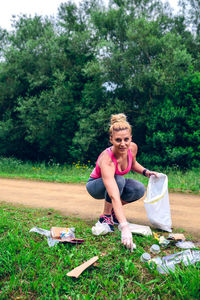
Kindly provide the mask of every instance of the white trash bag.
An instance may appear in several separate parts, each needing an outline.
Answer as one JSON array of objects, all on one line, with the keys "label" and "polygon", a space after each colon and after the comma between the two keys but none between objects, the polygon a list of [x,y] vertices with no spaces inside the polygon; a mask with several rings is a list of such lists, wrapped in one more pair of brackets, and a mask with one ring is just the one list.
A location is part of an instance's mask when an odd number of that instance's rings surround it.
[{"label": "white trash bag", "polygon": [[144,200],[144,204],[147,215],[148,218],[152,225],[159,229],[169,232],[172,232],[171,226],[172,226],[169,200],[168,189],[168,179],[167,175],[160,173],[158,173],[158,179],[156,176],[152,175],[149,180],[147,188],[147,192],[146,197]]}]

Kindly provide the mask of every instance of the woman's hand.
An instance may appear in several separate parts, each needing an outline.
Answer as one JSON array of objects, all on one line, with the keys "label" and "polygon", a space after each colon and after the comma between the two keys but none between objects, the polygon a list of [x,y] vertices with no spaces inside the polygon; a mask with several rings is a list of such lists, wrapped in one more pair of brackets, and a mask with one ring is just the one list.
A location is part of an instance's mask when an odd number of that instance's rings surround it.
[{"label": "woman's hand", "polygon": [[120,224],[121,230],[121,241],[123,245],[127,248],[131,250],[131,253],[136,247],[136,246],[133,242],[132,238],[132,234],[130,230],[127,222],[125,222]]},{"label": "woman's hand", "polygon": [[151,178],[149,177],[153,175],[157,177],[158,177],[158,172],[150,171],[151,170],[146,170],[145,175],[146,177]]}]

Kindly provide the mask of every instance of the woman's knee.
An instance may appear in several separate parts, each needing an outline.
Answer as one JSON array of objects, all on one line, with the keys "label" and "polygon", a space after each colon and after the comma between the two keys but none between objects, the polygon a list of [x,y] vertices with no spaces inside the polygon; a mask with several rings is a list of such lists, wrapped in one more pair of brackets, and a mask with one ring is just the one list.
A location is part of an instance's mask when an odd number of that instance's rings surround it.
[{"label": "woman's knee", "polygon": [[126,202],[132,202],[138,200],[143,197],[145,192],[145,188],[143,184],[142,183],[135,180],[130,179],[126,179],[126,184],[122,195],[122,199]]},{"label": "woman's knee", "polygon": [[91,196],[96,199],[103,199],[104,197],[105,192],[105,188],[102,184],[101,182],[89,181],[88,183],[87,181],[86,188],[87,190],[90,195]]}]

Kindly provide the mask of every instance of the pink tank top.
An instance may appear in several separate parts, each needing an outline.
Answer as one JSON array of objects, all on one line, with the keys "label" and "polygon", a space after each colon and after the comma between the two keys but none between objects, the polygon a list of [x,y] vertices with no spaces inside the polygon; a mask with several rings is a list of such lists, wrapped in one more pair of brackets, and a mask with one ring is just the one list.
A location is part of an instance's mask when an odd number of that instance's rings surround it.
[{"label": "pink tank top", "polygon": [[[130,149],[128,149],[128,165],[127,169],[123,171],[119,171],[117,161],[110,147],[106,149],[108,153],[115,165],[115,175],[124,175],[128,173],[131,169],[133,157],[132,153]],[[95,167],[90,175],[92,178],[96,179],[101,177],[101,170],[99,166],[99,160],[102,153],[101,153],[98,158],[96,162],[96,166]]]}]

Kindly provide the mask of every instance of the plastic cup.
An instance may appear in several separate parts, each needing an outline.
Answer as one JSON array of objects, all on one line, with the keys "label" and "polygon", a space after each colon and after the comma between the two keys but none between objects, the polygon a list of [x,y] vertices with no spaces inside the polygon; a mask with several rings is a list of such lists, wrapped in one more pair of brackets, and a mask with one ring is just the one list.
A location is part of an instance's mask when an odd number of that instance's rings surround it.
[{"label": "plastic cup", "polygon": [[143,262],[149,262],[147,261],[151,260],[151,255],[148,253],[143,253],[141,256],[140,260]]},{"label": "plastic cup", "polygon": [[157,244],[153,244],[150,249],[150,251],[154,254],[158,254],[160,252],[160,248]]}]

